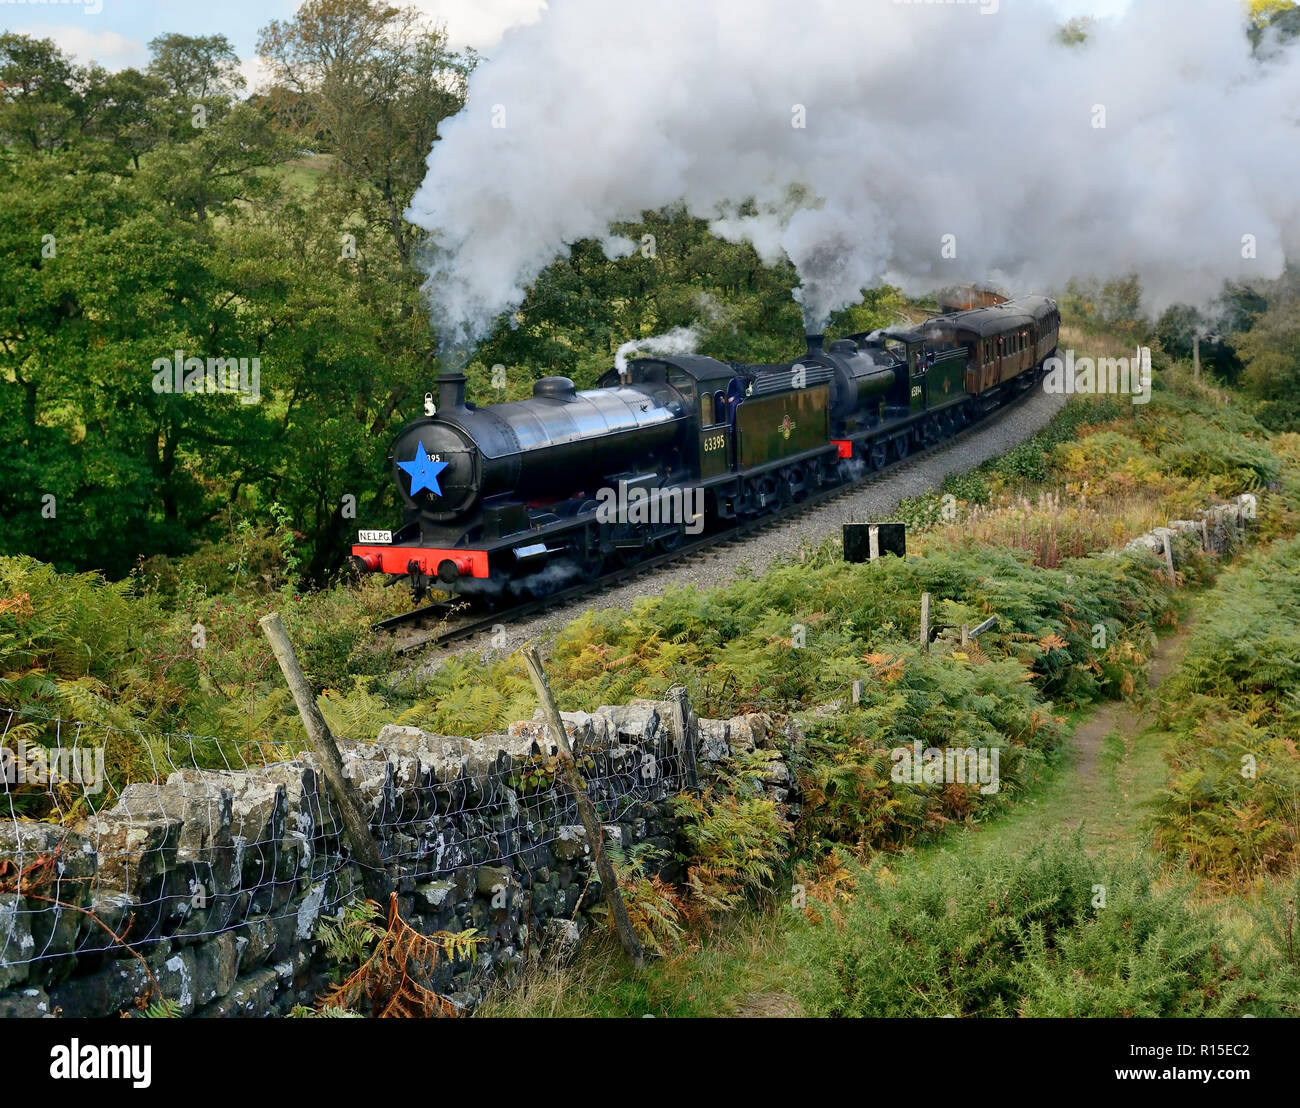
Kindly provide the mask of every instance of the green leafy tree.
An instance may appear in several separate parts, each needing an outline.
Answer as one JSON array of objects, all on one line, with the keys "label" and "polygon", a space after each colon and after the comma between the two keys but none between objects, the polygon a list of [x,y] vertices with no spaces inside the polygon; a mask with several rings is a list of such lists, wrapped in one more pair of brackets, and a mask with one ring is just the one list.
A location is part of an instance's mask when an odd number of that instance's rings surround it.
[{"label": "green leafy tree", "polygon": [[137,171],[140,167],[140,159],[164,139],[164,130],[160,119],[159,104],[167,94],[167,86],[160,78],[129,68],[110,74],[100,69],[93,70],[86,92],[83,131],[89,137],[101,140],[117,155],[114,168],[124,168],[127,162]]},{"label": "green leafy tree", "polygon": [[343,176],[355,186],[354,198],[365,221],[385,224],[404,266],[410,264],[419,231],[402,217],[424,174],[425,162],[438,134],[438,124],[463,107],[466,79],[476,60],[473,52],[459,53],[449,48],[445,28],[428,26],[418,11],[371,0],[307,0],[291,21],[272,21],[260,34],[257,51],[269,62],[279,87],[291,96],[306,129],[325,136]]},{"label": "green leafy tree", "polygon": [[1257,416],[1263,424],[1273,430],[1300,430],[1300,270],[1292,268],[1269,291],[1269,307],[1248,330],[1232,335],[1231,340],[1244,366],[1240,384],[1249,392],[1264,402]]},{"label": "green leafy tree", "polygon": [[247,86],[239,67],[241,61],[225,35],[194,36],[172,33],[156,37],[148,43],[152,56],[149,73],[164,82],[171,97],[196,101],[218,96],[234,96]]},{"label": "green leafy tree", "polygon": [[78,74],[77,66],[49,39],[37,39],[23,34],[3,33],[0,37],[0,139],[24,150],[47,152],[65,148],[78,130],[79,105],[75,84]]}]

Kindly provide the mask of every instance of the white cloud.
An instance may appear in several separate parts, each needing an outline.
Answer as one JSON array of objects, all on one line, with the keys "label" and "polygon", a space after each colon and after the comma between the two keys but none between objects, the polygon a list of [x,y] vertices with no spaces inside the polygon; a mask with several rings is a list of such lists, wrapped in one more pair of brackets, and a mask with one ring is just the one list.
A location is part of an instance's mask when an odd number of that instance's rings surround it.
[{"label": "white cloud", "polygon": [[411,5],[432,17],[437,23],[445,23],[451,45],[456,48],[473,47],[478,50],[487,50],[499,43],[505,31],[512,27],[536,23],[546,8],[545,0],[413,0]]},{"label": "white cloud", "polygon": [[116,71],[130,67],[143,68],[148,64],[150,57],[148,49],[144,43],[108,30],[90,30],[76,26],[48,24],[38,24],[25,29],[24,33],[36,38],[51,38],[64,52],[70,54],[80,63],[86,64],[93,60],[109,71]]},{"label": "white cloud", "polygon": [[247,83],[246,85],[245,94],[251,94],[259,91],[262,87],[271,83],[271,70],[257,55],[242,59],[239,68]]}]

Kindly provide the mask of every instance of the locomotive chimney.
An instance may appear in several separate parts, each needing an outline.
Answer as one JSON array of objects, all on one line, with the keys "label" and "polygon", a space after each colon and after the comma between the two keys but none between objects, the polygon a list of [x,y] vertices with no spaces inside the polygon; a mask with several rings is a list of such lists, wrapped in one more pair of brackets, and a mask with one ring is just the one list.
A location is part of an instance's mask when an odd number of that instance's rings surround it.
[{"label": "locomotive chimney", "polygon": [[456,372],[442,372],[438,378],[439,393],[438,406],[439,411],[449,411],[464,408],[466,395],[466,378],[463,374]]},{"label": "locomotive chimney", "polygon": [[808,356],[813,357],[819,356],[823,353],[824,339],[824,334],[806,334],[807,352]]}]

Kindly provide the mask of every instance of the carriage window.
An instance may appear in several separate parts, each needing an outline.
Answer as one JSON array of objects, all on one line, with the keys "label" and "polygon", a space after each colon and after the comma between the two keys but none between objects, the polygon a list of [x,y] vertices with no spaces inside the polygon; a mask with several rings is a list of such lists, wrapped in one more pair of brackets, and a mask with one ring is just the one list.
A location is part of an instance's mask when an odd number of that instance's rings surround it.
[{"label": "carriage window", "polygon": [[719,390],[714,393],[714,423],[722,423],[726,421],[726,402],[724,392]]},{"label": "carriage window", "polygon": [[708,393],[704,393],[700,398],[700,417],[702,425],[707,425],[713,422],[714,403],[714,399],[712,395]]}]

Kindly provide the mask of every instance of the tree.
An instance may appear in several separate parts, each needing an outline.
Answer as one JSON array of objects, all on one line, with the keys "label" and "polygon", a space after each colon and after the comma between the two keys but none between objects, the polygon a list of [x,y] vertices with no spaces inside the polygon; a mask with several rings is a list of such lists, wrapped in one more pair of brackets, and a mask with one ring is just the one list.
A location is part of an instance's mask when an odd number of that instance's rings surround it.
[{"label": "tree", "polygon": [[416,9],[402,9],[374,0],[306,0],[292,21],[272,21],[259,35],[258,48],[283,92],[306,99],[305,131],[324,135],[344,177],[358,186],[355,198],[367,220],[385,224],[404,266],[409,267],[419,231],[402,217],[423,176],[427,157],[438,136],[438,123],[460,110],[475,56],[450,50],[444,27],[427,25]]},{"label": "tree", "polygon": [[236,201],[250,201],[276,188],[275,182],[257,172],[277,165],[289,152],[284,137],[276,134],[265,114],[246,104],[237,104],[215,121],[189,132],[188,137],[157,147],[142,173],[154,193],[184,216],[202,225],[210,216],[227,212]]},{"label": "tree", "polygon": [[185,142],[195,137],[195,133],[224,118],[233,108],[246,83],[239,67],[239,58],[225,36],[188,36],[180,34],[165,34],[150,41],[152,58],[147,71],[149,76],[162,83],[165,90],[158,114],[158,123],[174,141]]},{"label": "tree", "polygon": [[141,177],[67,171],[75,165],[73,153],[6,161],[0,173],[0,252],[9,262],[0,293],[0,510],[8,525],[0,539],[5,551],[20,551],[67,566],[126,573],[140,553],[177,553],[189,548],[239,485],[242,471],[274,441],[274,431],[264,426],[267,409],[228,395],[171,395],[154,390],[154,361],[181,349],[188,357],[237,357],[256,353],[247,322],[229,292],[229,257],[158,203]]},{"label": "tree", "polygon": [[1072,46],[1080,45],[1086,42],[1095,22],[1092,17],[1083,16],[1069,19],[1057,32],[1057,38],[1063,45]]},{"label": "tree", "polygon": [[1247,34],[1255,50],[1263,43],[1265,32],[1271,29],[1276,33],[1279,42],[1286,42],[1300,36],[1300,5],[1294,0],[1250,0],[1249,6],[1250,18]]},{"label": "tree", "polygon": [[78,74],[77,66],[49,39],[38,39],[22,34],[0,33],[0,137],[16,146],[37,152],[48,152],[64,148],[76,133],[79,107],[75,84]]},{"label": "tree", "polygon": [[148,70],[150,75],[163,81],[170,99],[192,103],[223,97],[234,97],[247,86],[239,67],[240,60],[225,35],[194,36],[172,33],[156,37],[148,43],[152,57]]},{"label": "tree", "polygon": [[164,130],[160,116],[160,103],[168,94],[167,85],[160,78],[129,68],[110,74],[100,69],[92,70],[85,96],[83,134],[101,140],[118,155],[122,166],[127,162],[137,171],[140,167],[140,158],[163,140]]},{"label": "tree", "polygon": [[1257,415],[1261,423],[1273,430],[1300,430],[1300,269],[1291,266],[1279,280],[1267,288],[1268,308],[1248,330],[1231,335],[1231,341],[1244,366],[1241,378],[1241,386],[1263,402]]}]

